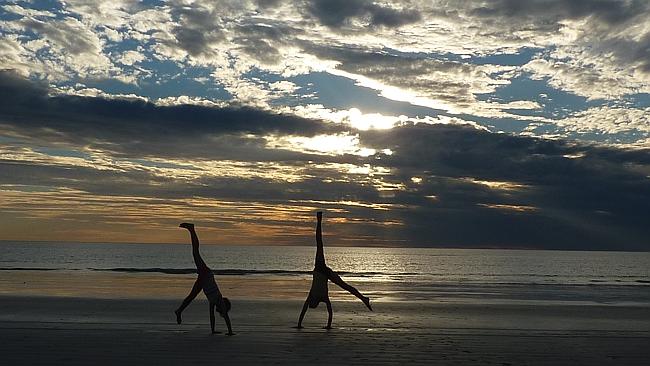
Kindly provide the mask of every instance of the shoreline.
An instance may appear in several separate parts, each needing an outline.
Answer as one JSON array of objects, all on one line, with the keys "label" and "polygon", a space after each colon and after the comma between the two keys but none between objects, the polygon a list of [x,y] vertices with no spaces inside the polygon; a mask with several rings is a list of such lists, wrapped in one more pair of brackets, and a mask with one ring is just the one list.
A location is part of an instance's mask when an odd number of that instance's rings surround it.
[{"label": "shoreline", "polygon": [[[623,306],[650,307],[650,287],[646,284],[559,284],[555,283],[541,284],[483,283],[454,282],[432,283],[424,281],[392,281],[345,276],[346,280],[375,301],[384,302],[471,304],[481,303],[498,305],[518,304],[522,305]],[[186,296],[196,278],[196,274],[167,274],[144,272],[127,272],[72,270],[36,271],[32,270],[0,271],[0,296],[40,296],[115,299],[161,299],[166,300],[181,299]],[[311,286],[311,276],[261,275],[217,275],[217,281],[223,294],[231,299],[272,300],[304,300]],[[355,301],[352,296],[334,284],[329,284],[330,295],[334,301]]]}]

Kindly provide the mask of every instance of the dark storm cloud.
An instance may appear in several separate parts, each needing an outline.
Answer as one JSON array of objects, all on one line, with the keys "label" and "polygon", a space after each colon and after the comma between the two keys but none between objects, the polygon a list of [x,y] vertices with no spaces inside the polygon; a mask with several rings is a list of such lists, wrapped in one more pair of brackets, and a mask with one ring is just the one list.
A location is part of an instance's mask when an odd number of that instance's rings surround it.
[{"label": "dark storm cloud", "polygon": [[311,0],[307,5],[308,12],[315,17],[323,24],[332,28],[340,28],[349,24],[350,20],[357,19],[366,22],[371,26],[397,27],[418,21],[422,18],[418,11],[411,9],[397,9],[386,6],[380,6],[369,0]]},{"label": "dark storm cloud", "polygon": [[559,20],[564,19],[576,19],[593,16],[609,24],[619,24],[625,22],[643,12],[648,10],[648,2],[644,0],[576,0],[569,1],[559,0],[497,0],[485,2],[480,6],[473,9],[472,14],[480,16],[503,16],[521,19],[539,17]]},{"label": "dark storm cloud", "polygon": [[[263,141],[254,136],[270,134],[312,136],[316,134],[340,131],[340,127],[319,121],[290,116],[244,107],[219,108],[189,105],[160,106],[140,100],[108,99],[92,97],[62,96],[49,97],[46,88],[32,83],[8,71],[0,72],[0,123],[16,130],[46,139],[50,138],[81,146],[95,146],[117,153],[132,155],[153,155],[168,156],[172,154],[187,155],[195,157],[217,157],[221,145],[236,149],[239,156],[262,150]],[[292,156],[289,152],[269,152],[268,157]]]},{"label": "dark storm cloud", "polygon": [[[468,245],[472,243],[496,247],[513,241],[529,247],[576,249],[649,249],[646,240],[650,231],[645,223],[650,217],[646,211],[650,201],[650,150],[627,150],[491,133],[467,127],[449,126],[409,125],[388,131],[367,132],[361,135],[361,141],[371,146],[390,148],[394,154],[382,157],[381,164],[392,168],[403,182],[411,176],[421,177],[422,183],[409,183],[409,190],[399,193],[395,199],[415,206],[403,217],[410,230],[406,234],[415,241],[433,237],[441,245]],[[512,187],[493,188],[481,182],[508,182]]]}]

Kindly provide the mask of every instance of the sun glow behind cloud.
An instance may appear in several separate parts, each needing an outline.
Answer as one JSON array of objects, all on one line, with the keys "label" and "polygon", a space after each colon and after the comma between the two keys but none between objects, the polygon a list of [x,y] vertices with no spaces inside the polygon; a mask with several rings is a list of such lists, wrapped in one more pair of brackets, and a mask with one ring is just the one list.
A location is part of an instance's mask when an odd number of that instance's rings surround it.
[{"label": "sun glow behind cloud", "polygon": [[376,150],[360,146],[358,136],[346,134],[340,134],[336,135],[320,135],[312,137],[293,136],[283,137],[267,137],[267,147],[275,149],[280,148],[298,152],[326,154],[331,155],[341,155],[348,154],[366,157],[376,154]]},{"label": "sun glow behind cloud", "polygon": [[490,188],[491,189],[508,191],[513,190],[519,190],[527,188],[525,184],[503,181],[494,181],[480,180],[473,178],[463,178],[467,181],[476,184],[482,185]]}]

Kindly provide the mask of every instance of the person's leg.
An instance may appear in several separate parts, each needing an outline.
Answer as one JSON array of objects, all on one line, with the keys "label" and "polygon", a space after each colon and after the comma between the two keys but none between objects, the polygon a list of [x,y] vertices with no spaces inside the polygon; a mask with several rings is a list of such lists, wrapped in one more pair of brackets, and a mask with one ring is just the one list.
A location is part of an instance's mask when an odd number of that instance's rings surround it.
[{"label": "person's leg", "polygon": [[192,243],[192,248],[193,258],[196,266],[200,273],[205,271],[209,271],[209,269],[204,261],[201,256],[199,250],[199,240],[196,232],[192,229],[190,232]]},{"label": "person's leg", "polygon": [[341,279],[341,278],[338,274],[328,267],[327,267],[325,272],[330,280],[337,285],[347,291],[354,295],[358,298],[372,311],[370,304],[369,298],[361,294],[358,290]]},{"label": "person's leg", "polygon": [[181,315],[184,310],[194,299],[201,291],[200,279],[197,279],[194,284],[190,292],[179,307],[175,312],[177,319],[177,324],[181,324],[182,320]]},{"label": "person's leg", "polygon": [[206,264],[203,260],[200,254],[199,249],[200,243],[193,224],[184,223],[179,226],[185,228],[189,231],[191,237],[193,258],[199,274],[205,273],[210,271]]},{"label": "person's leg", "polygon": [[315,261],[315,267],[318,268],[326,267],[323,247],[322,232],[322,212],[317,212],[317,218],[316,237],[317,249]]}]

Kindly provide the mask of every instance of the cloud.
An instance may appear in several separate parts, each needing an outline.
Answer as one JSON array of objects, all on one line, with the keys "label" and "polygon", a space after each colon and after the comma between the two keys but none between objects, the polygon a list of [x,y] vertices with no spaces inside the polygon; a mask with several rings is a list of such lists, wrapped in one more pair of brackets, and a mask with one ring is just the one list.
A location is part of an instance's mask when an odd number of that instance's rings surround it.
[{"label": "cloud", "polygon": [[[461,228],[475,228],[480,231],[466,242],[489,242],[495,245],[513,240],[518,242],[557,248],[581,248],[583,240],[601,248],[610,247],[608,243],[641,243],[643,208],[650,196],[650,186],[648,164],[650,157],[648,150],[623,150],[558,141],[516,137],[503,134],[495,134],[466,127],[419,124],[385,131],[368,131],[361,134],[361,143],[369,147],[390,149],[393,153],[376,163],[388,168],[406,184],[407,189],[395,192],[395,200],[414,207],[403,219],[406,227],[417,228],[414,237],[435,237],[440,243],[460,245],[467,238],[459,239]],[[522,225],[521,230],[509,230],[507,222],[511,225]],[[526,207],[526,210],[513,210],[512,207]],[[490,226],[501,229],[486,230]]]},{"label": "cloud", "polygon": [[367,24],[372,27],[376,26],[397,27],[418,21],[422,18],[417,10],[409,9],[399,9],[388,6],[381,6],[374,2],[367,0],[312,0],[307,3],[307,8],[310,14],[314,16],[323,24],[332,28],[340,28],[350,24],[354,20]]},{"label": "cloud", "polygon": [[[162,2],[69,0],[45,11],[30,9],[28,4],[2,6],[0,69],[16,71],[0,73],[0,208],[29,224],[50,222],[75,223],[65,230],[91,230],[89,222],[121,225],[160,228],[177,215],[193,216],[219,227],[226,238],[240,240],[245,229],[254,239],[296,244],[292,231],[318,207],[329,209],[333,233],[344,243],[528,247],[574,249],[646,249],[650,167],[649,150],[626,148],[629,143],[648,144],[648,108],[644,93],[650,92],[648,1],[629,0],[368,1],[168,1]],[[514,124],[524,133],[618,144],[619,148],[574,142],[490,133],[485,130],[507,130]],[[400,104],[387,99],[429,107],[413,109],[418,118],[388,114],[387,109]],[[339,111],[319,91],[327,89],[345,102]],[[192,90],[164,86],[196,79]],[[233,100],[208,99],[216,88]],[[166,89],[159,100],[146,93],[154,88]],[[561,111],[562,119],[552,119],[548,110]]]},{"label": "cloud", "polygon": [[222,29],[219,24],[219,12],[214,9],[209,9],[199,6],[191,7],[186,5],[181,7],[176,7],[172,9],[171,14],[173,19],[178,19],[178,26],[174,27],[172,31],[179,46],[193,56],[199,55],[203,53],[211,51],[212,47],[225,40],[225,36]]},{"label": "cloud", "polygon": [[497,108],[510,108],[505,104],[500,106],[479,101],[476,95],[495,92],[498,87],[508,85],[511,81],[501,75],[514,71],[512,66],[479,65],[453,60],[441,60],[415,55],[408,57],[392,54],[382,49],[374,49],[330,46],[326,47],[313,44],[304,44],[304,49],[322,59],[338,61],[336,69],[329,72],[345,75],[352,78],[359,76],[357,80],[362,85],[380,90],[382,96],[392,99],[402,99],[413,104],[435,107],[456,113],[469,113],[485,116],[499,115]]},{"label": "cloud", "polygon": [[[403,120],[392,128],[359,130],[346,125],[266,112],[249,108],[189,106],[160,106],[143,101],[60,95],[48,96],[51,91],[5,71],[0,79],[3,134],[0,149],[0,207],[21,222],[46,225],[49,220],[74,223],[80,229],[102,223],[160,228],[184,215],[218,228],[224,236],[233,240],[247,232],[259,242],[299,243],[309,232],[291,234],[318,208],[328,209],[332,236],[346,243],[476,247],[523,247],[571,249],[647,250],[647,208],[650,202],[650,150],[626,149],[492,133],[466,125]],[[345,149],[353,144],[368,153]],[[126,215],[116,215],[115,209],[123,210]]]},{"label": "cloud", "polygon": [[25,18],[19,23],[24,29],[28,29],[40,35],[46,43],[38,51],[49,53],[53,58],[61,60],[65,68],[69,68],[74,72],[84,77],[106,77],[113,66],[110,61],[102,52],[102,45],[98,36],[75,18],[69,17],[62,20],[54,21],[42,21],[32,18]]},{"label": "cloud", "polygon": [[650,137],[650,108],[640,109],[635,109],[620,107],[595,107],[582,112],[577,113],[569,117],[556,122],[557,132],[567,134],[572,137],[583,135],[596,135],[605,142],[612,143],[625,143],[625,141],[634,141],[646,139]]},{"label": "cloud", "polygon": [[506,0],[497,0],[488,2],[473,2],[482,5],[473,9],[472,13],[479,16],[495,17],[495,15],[520,19],[528,19],[540,17],[547,19],[561,20],[566,19],[578,19],[590,16],[608,24],[619,24],[627,21],[647,9],[647,2],[636,0],[629,1],[625,0],[577,0],[569,2],[558,0],[530,0],[526,1]]},{"label": "cloud", "polygon": [[131,66],[135,64],[145,60],[146,58],[143,54],[136,51],[126,51],[119,57],[118,62],[122,63],[122,64]]},{"label": "cloud", "polygon": [[0,39],[0,64],[5,68],[10,68],[24,76],[28,76],[33,70],[31,63],[24,59],[23,54],[27,52],[17,39],[17,37],[8,37]]},{"label": "cloud", "polygon": [[[506,31],[523,36],[539,45],[551,46],[554,51],[529,65],[528,69],[541,77],[550,78],[553,86],[592,98],[614,99],[623,95],[647,91],[650,80],[647,52],[650,30],[647,26],[647,18],[650,13],[650,3],[640,0],[582,0],[578,1],[542,0],[519,1],[501,0],[484,3],[478,2],[461,2],[459,6],[466,7],[466,15],[473,17],[489,29],[501,28]],[[555,39],[553,33],[563,35],[563,39]],[[544,42],[544,37],[551,39],[550,43]],[[630,75],[630,69],[637,72]]]},{"label": "cloud", "polygon": [[[208,107],[196,105],[183,105],[161,106],[138,99],[111,99],[61,95],[50,97],[45,87],[36,85],[10,72],[1,72],[0,77],[0,86],[5,94],[0,102],[2,123],[20,133],[37,134],[42,138],[69,142],[109,150],[115,153],[134,154],[150,154],[181,153],[178,146],[189,146],[192,153],[202,155],[209,154],[201,144],[207,144],[219,135],[244,136],[249,135],[278,134],[310,136],[320,133],[341,131],[339,127],[322,122],[243,107]],[[247,143],[255,143],[255,138],[251,137]]]},{"label": "cloud", "polygon": [[[388,3],[359,0],[343,2],[319,1],[298,2],[270,1],[214,2],[204,1],[145,4],[133,1],[98,2],[75,0],[61,5],[55,20],[47,21],[24,15],[22,20],[5,22],[4,29],[13,35],[23,32],[15,24],[29,20],[42,28],[60,23],[63,36],[50,29],[48,38],[58,39],[57,47],[66,47],[66,39],[76,36],[65,30],[67,22],[80,22],[78,48],[101,46],[95,60],[75,62],[78,67],[66,70],[66,60],[59,56],[44,63],[33,44],[27,49],[23,39],[20,52],[12,45],[6,60],[10,68],[25,70],[28,64],[33,71],[60,81],[70,77],[113,77],[135,84],[156,74],[156,62],[171,61],[184,68],[202,68],[235,99],[251,105],[268,107],[285,96],[273,92],[264,78],[251,79],[250,75],[258,71],[286,77],[334,67],[327,60],[339,62],[337,74],[357,81],[360,85],[377,88],[385,98],[402,100],[439,109],[449,109],[483,118],[504,118],[529,122],[540,118],[512,114],[513,106],[479,98],[478,94],[493,93],[524,72],[556,88],[594,99],[616,99],[630,94],[648,92],[650,83],[646,53],[649,31],[644,20],[649,11],[647,3],[642,1],[584,0],[573,2],[555,1],[443,1],[423,2],[401,1]],[[136,66],[129,62],[105,67],[109,72],[100,73],[101,67],[83,68],[105,59],[106,49],[111,49],[111,56],[127,44],[132,48],[134,42],[144,62]],[[515,59],[527,49],[538,49],[521,66],[484,62],[479,57],[505,54]],[[539,110],[534,101],[520,101],[519,109]],[[28,9],[20,8],[19,14],[29,14]]]}]

